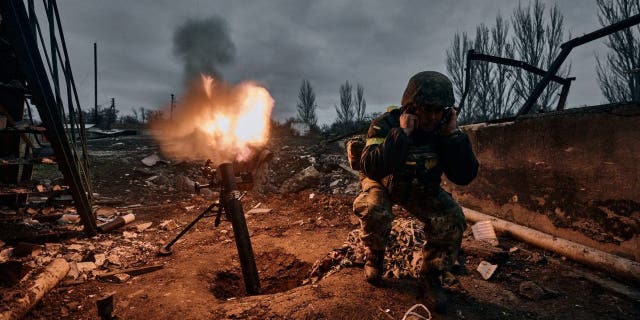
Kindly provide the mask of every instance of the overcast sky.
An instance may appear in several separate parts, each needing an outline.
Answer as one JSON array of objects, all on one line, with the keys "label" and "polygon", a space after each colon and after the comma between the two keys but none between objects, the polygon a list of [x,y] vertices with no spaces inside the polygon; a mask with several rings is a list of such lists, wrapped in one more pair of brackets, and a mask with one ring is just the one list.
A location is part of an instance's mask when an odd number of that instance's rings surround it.
[{"label": "overcast sky", "polygon": [[[93,107],[93,42],[98,43],[98,104],[107,105],[113,96],[121,113],[129,113],[132,107],[158,108],[168,104],[172,92],[179,97],[184,89],[184,56],[177,55],[174,46],[174,34],[190,22],[215,21],[224,25],[226,59],[220,58],[214,68],[227,81],[235,83],[245,80],[255,80],[268,89],[275,100],[274,117],[280,119],[296,115],[297,95],[302,79],[309,80],[317,95],[318,116],[321,123],[333,122],[335,115],[334,105],[338,103],[338,87],[347,80],[364,86],[368,112],[381,111],[391,104],[398,104],[409,76],[421,70],[435,70],[445,73],[445,53],[455,32],[462,30],[474,35],[476,25],[483,22],[491,25],[499,11],[509,17],[519,2],[513,0],[385,1],[362,0],[358,1],[302,1],[298,0],[266,1],[181,1],[61,0],[58,4],[81,102],[86,107]],[[592,105],[604,102],[595,78],[595,53],[605,54],[604,40],[574,49],[568,60],[573,65],[571,75],[577,77],[567,101],[569,106]],[[565,17],[566,30],[575,37],[598,29],[596,0],[562,0],[557,2]],[[211,44],[214,50],[221,35],[212,35]],[[542,1],[549,6],[556,2]]]}]

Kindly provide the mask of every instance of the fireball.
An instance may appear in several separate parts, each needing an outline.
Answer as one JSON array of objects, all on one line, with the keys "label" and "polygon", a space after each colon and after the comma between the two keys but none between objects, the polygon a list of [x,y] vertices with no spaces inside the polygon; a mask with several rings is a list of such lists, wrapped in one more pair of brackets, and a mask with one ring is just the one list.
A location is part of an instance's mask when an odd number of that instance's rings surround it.
[{"label": "fireball", "polygon": [[177,160],[188,159],[197,160],[210,159],[217,163],[225,161],[244,161],[253,155],[254,150],[265,145],[268,139],[269,121],[274,102],[272,97],[266,89],[252,82],[244,82],[234,86],[216,80],[209,76],[203,75],[179,102],[172,120],[166,120],[153,124],[152,131],[164,154]]}]

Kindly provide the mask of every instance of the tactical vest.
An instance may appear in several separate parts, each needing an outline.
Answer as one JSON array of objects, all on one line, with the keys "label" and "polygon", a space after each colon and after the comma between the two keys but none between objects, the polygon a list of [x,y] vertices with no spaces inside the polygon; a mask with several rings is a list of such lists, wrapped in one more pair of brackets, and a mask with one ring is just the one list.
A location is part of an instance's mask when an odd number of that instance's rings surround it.
[{"label": "tactical vest", "polygon": [[435,192],[440,185],[442,170],[439,164],[439,156],[436,147],[432,144],[417,146],[411,146],[406,160],[402,168],[393,174],[383,178],[381,182],[387,190],[392,202],[397,203],[401,203],[412,200],[415,196],[423,196],[431,192]]}]

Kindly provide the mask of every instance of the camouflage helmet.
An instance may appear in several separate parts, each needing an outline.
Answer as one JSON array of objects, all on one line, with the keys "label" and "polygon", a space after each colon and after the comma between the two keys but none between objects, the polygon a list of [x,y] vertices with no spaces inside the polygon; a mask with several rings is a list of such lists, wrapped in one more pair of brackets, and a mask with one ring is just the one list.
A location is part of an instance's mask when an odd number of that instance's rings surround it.
[{"label": "camouflage helmet", "polygon": [[445,108],[450,107],[454,104],[453,88],[452,83],[447,76],[435,71],[424,71],[418,73],[411,77],[404,92],[401,103],[404,106],[412,105],[417,106],[423,106],[427,105]]}]

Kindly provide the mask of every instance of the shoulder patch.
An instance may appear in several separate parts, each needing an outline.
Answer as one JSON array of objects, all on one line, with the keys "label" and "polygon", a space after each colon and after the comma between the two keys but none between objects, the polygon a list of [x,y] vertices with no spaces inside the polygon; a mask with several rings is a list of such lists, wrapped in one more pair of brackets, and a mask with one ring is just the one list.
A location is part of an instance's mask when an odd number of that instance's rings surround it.
[{"label": "shoulder patch", "polygon": [[372,138],[368,138],[366,141],[366,146],[373,145],[381,144],[384,142],[385,138],[381,137],[374,137]]}]

